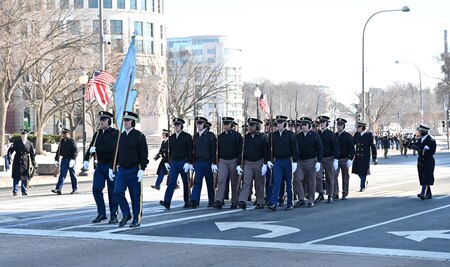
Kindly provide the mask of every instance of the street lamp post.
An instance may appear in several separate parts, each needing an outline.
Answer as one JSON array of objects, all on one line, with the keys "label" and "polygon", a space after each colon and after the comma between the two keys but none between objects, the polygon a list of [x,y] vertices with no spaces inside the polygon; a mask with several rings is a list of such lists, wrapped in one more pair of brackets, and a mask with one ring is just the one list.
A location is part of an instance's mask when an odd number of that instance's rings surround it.
[{"label": "street lamp post", "polygon": [[384,10],[383,10],[376,12],[369,17],[365,24],[363,29],[362,40],[362,94],[361,98],[362,116],[362,121],[365,121],[365,112],[366,114],[365,105],[365,90],[364,85],[365,87],[364,77],[365,73],[364,56],[364,51],[365,51],[364,47],[365,33],[366,27],[368,23],[371,19],[373,17],[377,14],[387,12],[401,11],[402,12],[409,12],[410,10],[408,6],[404,6],[402,9]]},{"label": "street lamp post", "polygon": [[261,95],[261,91],[258,86],[257,84],[254,92],[254,95],[256,99],[256,114],[258,120],[259,118],[259,100]]},{"label": "street lamp post", "polygon": [[[82,108],[83,122],[82,126],[83,134],[83,158],[86,153],[86,130],[85,128],[86,124],[85,111],[86,113],[85,102],[85,93],[86,85],[88,82],[88,75],[83,71],[81,75],[79,77],[79,83],[82,87]],[[87,176],[87,170],[83,168],[81,169],[81,173],[80,171],[79,176]]]},{"label": "street lamp post", "polygon": [[396,64],[402,63],[406,63],[411,64],[415,66],[418,72],[419,76],[419,86],[420,104],[420,108],[421,124],[425,123],[424,122],[424,114],[423,101],[422,90],[421,73],[420,69],[417,64],[416,64],[413,62],[403,62],[395,61]]}]

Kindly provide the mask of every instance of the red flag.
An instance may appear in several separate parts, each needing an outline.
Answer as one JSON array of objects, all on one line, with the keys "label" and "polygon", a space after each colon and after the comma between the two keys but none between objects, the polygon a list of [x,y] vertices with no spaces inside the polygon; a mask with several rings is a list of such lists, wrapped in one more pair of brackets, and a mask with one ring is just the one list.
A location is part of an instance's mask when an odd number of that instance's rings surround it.
[{"label": "red flag", "polygon": [[270,117],[270,108],[268,104],[267,98],[267,94],[263,92],[261,95],[259,102],[259,107],[266,113],[267,117]]},{"label": "red flag", "polygon": [[110,99],[112,93],[109,87],[109,84],[113,83],[117,80],[111,74],[105,71],[95,71],[93,76],[90,80],[87,86],[87,89],[85,97],[86,100],[91,100],[95,97],[100,106],[105,109]]}]

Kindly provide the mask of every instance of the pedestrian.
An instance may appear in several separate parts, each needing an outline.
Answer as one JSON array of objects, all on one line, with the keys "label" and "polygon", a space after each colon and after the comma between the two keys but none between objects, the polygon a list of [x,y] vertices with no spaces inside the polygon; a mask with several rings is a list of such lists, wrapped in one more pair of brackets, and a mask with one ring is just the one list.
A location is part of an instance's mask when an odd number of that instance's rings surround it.
[{"label": "pedestrian", "polygon": [[179,117],[172,120],[175,132],[169,137],[169,148],[168,163],[165,164],[166,168],[169,172],[169,182],[165,192],[164,199],[159,202],[159,204],[170,210],[170,207],[174,191],[177,186],[178,175],[181,176],[183,184],[184,208],[189,208],[189,191],[190,182],[188,178],[188,172],[193,169],[192,163],[193,157],[193,144],[192,137],[190,134],[183,131],[185,121]]},{"label": "pedestrian", "polygon": [[368,183],[367,179],[367,175],[370,175],[370,157],[372,154],[372,160],[374,165],[378,165],[377,156],[377,151],[374,142],[374,138],[372,133],[366,130],[366,124],[362,122],[357,122],[357,130],[353,137],[356,148],[355,153],[355,157],[353,163],[352,172],[358,175],[360,179],[360,192],[364,192],[366,190]]},{"label": "pedestrian", "polygon": [[276,211],[278,198],[282,179],[286,181],[287,201],[286,210],[292,210],[293,206],[292,177],[293,174],[297,168],[298,154],[298,148],[294,133],[286,129],[287,125],[287,117],[283,115],[278,115],[276,118],[278,130],[272,133],[269,137],[269,143],[273,141],[273,148],[274,164],[270,161],[267,162],[268,167],[273,169],[273,189],[271,198],[269,202],[268,208],[273,211]]},{"label": "pedestrian", "polygon": [[416,134],[417,142],[411,145],[411,148],[417,151],[418,156],[417,159],[417,167],[420,185],[421,185],[421,192],[417,196],[423,200],[428,199],[432,199],[431,185],[434,185],[434,174],[435,162],[434,155],[436,151],[436,142],[434,138],[429,135],[430,127],[423,125],[419,125]]},{"label": "pedestrian", "polygon": [[[120,139],[118,143],[117,172],[114,178],[113,170],[109,169],[110,178],[115,180],[114,190],[115,196],[122,212],[123,217],[119,223],[119,227],[125,226],[128,221],[132,219],[131,228],[140,226],[142,214],[142,182],[145,170],[148,164],[148,148],[146,138],[144,134],[134,128],[138,119],[138,115],[126,110],[123,114],[123,123],[125,130],[120,135]],[[125,196],[125,191],[128,189],[131,201],[133,216],[131,216],[128,202]]]},{"label": "pedestrian", "polygon": [[10,156],[14,151],[15,153],[12,166],[13,192],[13,196],[17,196],[18,188],[18,184],[21,180],[21,191],[22,195],[28,195],[27,190],[27,184],[32,175],[32,169],[37,167],[35,159],[35,152],[33,144],[27,139],[28,137],[29,131],[22,129],[21,132],[21,138],[13,142],[6,154],[9,161],[10,161]]},{"label": "pedestrian", "polygon": [[152,189],[160,190],[160,187],[165,175],[169,174],[164,164],[168,163],[168,140],[170,133],[171,132],[167,129],[163,129],[162,135],[163,139],[159,150],[157,155],[154,158],[154,160],[157,160],[161,158],[156,174],[157,174],[157,178],[155,182],[155,185],[151,185]]},{"label": "pedestrian", "polygon": [[9,138],[7,138],[4,145],[3,144],[2,150],[3,148],[4,166],[5,167],[4,170],[6,172],[8,172],[10,168],[10,160],[8,156],[8,151],[11,145],[10,142]]},{"label": "pedestrian", "polygon": [[[70,194],[77,194],[78,190],[77,184],[77,180],[75,172],[75,168],[76,158],[78,154],[77,146],[75,140],[70,136],[71,130],[63,127],[61,134],[62,134],[62,138],[58,147],[55,158],[55,166],[60,167],[60,171],[58,181],[54,189],[50,190],[54,193],[60,195],[62,194],[62,190],[67,173],[68,171],[71,179],[72,190]],[[59,161],[62,156],[61,163]]]},{"label": "pedestrian", "polygon": [[389,133],[387,132],[386,131],[381,139],[382,145],[384,149],[384,158],[387,159],[388,159],[388,153],[391,146],[391,142],[389,137]]},{"label": "pedestrian", "polygon": [[237,187],[238,183],[238,175],[240,175],[244,172],[240,164],[241,160],[242,144],[243,140],[241,134],[231,129],[235,118],[229,117],[222,117],[223,132],[218,135],[218,151],[219,155],[218,170],[218,187],[216,195],[214,207],[220,209],[222,208],[224,199],[226,195],[227,180],[229,176],[231,187],[231,193],[232,193],[230,209],[237,209],[238,191]]},{"label": "pedestrian", "polygon": [[197,131],[194,135],[193,140],[194,162],[195,175],[193,188],[190,200],[190,204],[191,208],[197,208],[200,203],[200,196],[204,177],[207,186],[208,198],[208,207],[213,207],[215,198],[214,184],[213,173],[217,173],[218,169],[216,159],[216,142],[217,144],[216,136],[206,128],[207,119],[203,117],[196,117],[195,122],[197,127]]},{"label": "pedestrian", "polygon": [[305,198],[307,194],[308,206],[309,208],[314,206],[316,183],[316,173],[320,171],[321,168],[320,163],[323,159],[323,150],[321,140],[317,132],[312,129],[312,119],[308,117],[302,117],[298,120],[301,126],[301,130],[296,135],[296,140],[298,148],[298,167],[294,174],[294,184],[293,182],[294,191],[298,196],[298,201],[294,207],[296,208],[305,205]]},{"label": "pedestrian", "polygon": [[247,120],[249,132],[245,136],[245,141],[243,146],[244,150],[243,157],[244,162],[243,171],[243,185],[241,191],[239,192],[238,205],[241,209],[246,209],[246,202],[248,199],[251,191],[253,179],[255,182],[256,205],[255,209],[260,209],[264,208],[264,198],[265,176],[267,172],[267,162],[269,158],[269,150],[267,136],[259,132],[259,128],[262,123],[263,122],[256,118],[250,118]]},{"label": "pedestrian", "polygon": [[118,223],[118,203],[114,194],[115,182],[109,179],[109,169],[113,168],[114,155],[119,134],[119,131],[111,126],[113,115],[109,112],[105,111],[101,111],[98,113],[99,123],[99,128],[95,133],[86,153],[84,157],[83,167],[85,170],[89,169],[89,161],[91,157],[96,157],[97,161],[93,178],[92,191],[97,208],[97,217],[91,222],[96,223],[107,220],[105,203],[103,195],[103,190],[105,187],[105,181],[107,186],[110,217],[109,224]]},{"label": "pedestrian", "polygon": [[339,173],[341,173],[342,185],[342,200],[346,200],[349,193],[349,177],[350,179],[349,170],[350,166],[352,165],[355,153],[354,142],[352,137],[349,133],[345,131],[347,120],[340,118],[336,118],[337,125],[337,129],[336,136],[337,136],[340,149],[339,150],[339,155],[338,168],[335,173],[334,199],[339,199],[339,178],[338,180]]},{"label": "pedestrian", "polygon": [[[321,140],[323,151],[323,158],[321,162],[321,168],[324,168],[326,187],[325,185],[327,197],[327,203],[332,203],[334,194],[334,186],[335,172],[338,168],[338,162],[340,152],[339,149],[339,144],[336,135],[332,131],[328,129],[330,118],[324,115],[318,116],[319,125],[319,129],[318,133]],[[317,203],[324,200],[323,183],[319,182],[323,179],[320,179],[317,183],[319,195],[315,201]]]}]

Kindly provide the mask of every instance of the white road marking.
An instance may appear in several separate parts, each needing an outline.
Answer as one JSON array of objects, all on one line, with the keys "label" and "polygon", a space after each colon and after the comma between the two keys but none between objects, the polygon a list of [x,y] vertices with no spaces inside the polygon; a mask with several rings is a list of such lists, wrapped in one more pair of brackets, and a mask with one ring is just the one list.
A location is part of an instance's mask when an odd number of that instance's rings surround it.
[{"label": "white road marking", "polygon": [[399,236],[404,237],[408,239],[420,242],[428,238],[439,239],[450,239],[450,234],[445,234],[449,232],[450,232],[450,230],[430,230],[426,231],[406,231],[386,232],[397,236]]},{"label": "white road marking", "polygon": [[224,231],[232,229],[241,228],[258,229],[270,231],[269,233],[258,235],[253,237],[260,238],[273,238],[294,233],[299,232],[300,229],[292,227],[280,225],[274,225],[274,223],[278,223],[278,221],[242,221],[238,222],[215,222],[216,226],[218,227],[220,231]]}]

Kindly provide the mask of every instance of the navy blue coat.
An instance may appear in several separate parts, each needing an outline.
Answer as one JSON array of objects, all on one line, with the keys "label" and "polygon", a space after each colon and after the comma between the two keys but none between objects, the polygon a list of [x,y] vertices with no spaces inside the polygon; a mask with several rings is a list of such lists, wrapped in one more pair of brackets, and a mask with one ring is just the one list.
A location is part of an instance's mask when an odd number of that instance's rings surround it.
[{"label": "navy blue coat", "polygon": [[373,160],[377,159],[377,152],[376,147],[374,143],[374,139],[373,134],[369,132],[365,132],[365,134],[361,136],[359,132],[354,133],[354,142],[356,147],[355,151],[355,155],[353,163],[352,172],[353,173],[364,176],[370,175],[370,156],[372,155]]},{"label": "navy blue coat", "polygon": [[[418,154],[417,168],[419,177],[420,185],[434,185],[434,173],[435,163],[434,156],[436,149],[436,141],[431,136],[427,135],[422,143],[421,138],[416,139],[417,141],[411,145],[411,148],[417,150]],[[428,146],[429,149],[427,150],[423,147]]]}]

